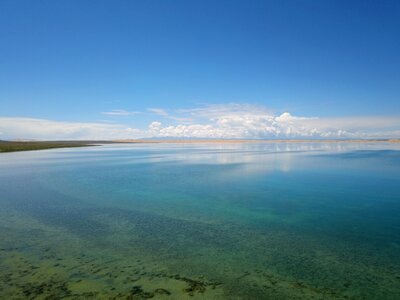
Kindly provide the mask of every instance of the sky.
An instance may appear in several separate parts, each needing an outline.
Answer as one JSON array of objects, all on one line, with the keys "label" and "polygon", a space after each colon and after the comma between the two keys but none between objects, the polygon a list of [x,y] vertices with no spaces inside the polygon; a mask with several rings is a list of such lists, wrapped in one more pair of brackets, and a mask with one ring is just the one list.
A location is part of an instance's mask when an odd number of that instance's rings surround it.
[{"label": "sky", "polygon": [[369,1],[291,0],[267,1],[243,0],[215,1],[201,0],[185,1],[71,0],[45,1],[1,0],[0,5],[0,139],[113,139],[150,138],[400,138],[400,0]]}]

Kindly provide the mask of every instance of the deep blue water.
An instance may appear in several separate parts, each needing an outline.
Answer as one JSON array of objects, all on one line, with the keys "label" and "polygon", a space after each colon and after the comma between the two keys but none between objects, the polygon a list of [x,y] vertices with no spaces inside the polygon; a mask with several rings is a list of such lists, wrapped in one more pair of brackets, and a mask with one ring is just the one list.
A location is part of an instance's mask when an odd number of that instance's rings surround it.
[{"label": "deep blue water", "polygon": [[240,299],[400,299],[400,145],[393,143],[265,143],[213,144],[125,144],[0,154],[0,298],[41,298],[51,297],[70,299]]}]

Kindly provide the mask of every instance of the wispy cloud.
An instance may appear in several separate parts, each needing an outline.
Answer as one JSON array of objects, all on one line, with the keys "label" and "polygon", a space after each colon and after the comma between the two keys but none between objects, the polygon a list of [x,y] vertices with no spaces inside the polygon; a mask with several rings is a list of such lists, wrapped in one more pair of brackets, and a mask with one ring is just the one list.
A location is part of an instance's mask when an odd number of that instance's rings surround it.
[{"label": "wispy cloud", "polygon": [[148,108],[148,110],[149,112],[154,114],[168,119],[173,120],[177,122],[186,123],[184,124],[190,123],[194,120],[193,119],[189,117],[185,117],[176,115],[178,113],[179,115],[179,112],[174,110],[172,114],[167,111],[167,110],[160,108]]},{"label": "wispy cloud", "polygon": [[174,112],[180,115],[188,115],[194,118],[203,118],[212,120],[218,118],[222,116],[235,114],[246,115],[256,115],[260,114],[267,115],[271,115],[273,112],[262,106],[249,104],[237,103],[231,103],[227,104],[212,104],[204,105],[199,107],[183,109],[179,109]]},{"label": "wispy cloud", "polygon": [[27,118],[10,118],[0,117],[0,130],[4,133],[2,138],[7,139],[21,138],[26,139],[53,140],[67,140],[71,139],[88,140],[105,140],[116,139],[135,138],[143,135],[140,130],[119,124],[111,124],[84,122],[63,122],[43,119]]},{"label": "wispy cloud", "polygon": [[151,113],[161,116],[165,117],[169,116],[169,114],[165,109],[157,108],[148,108],[147,110]]},{"label": "wispy cloud", "polygon": [[104,115],[115,116],[127,116],[131,115],[140,114],[140,112],[134,111],[129,111],[121,109],[116,109],[106,112],[105,112],[100,113]]}]

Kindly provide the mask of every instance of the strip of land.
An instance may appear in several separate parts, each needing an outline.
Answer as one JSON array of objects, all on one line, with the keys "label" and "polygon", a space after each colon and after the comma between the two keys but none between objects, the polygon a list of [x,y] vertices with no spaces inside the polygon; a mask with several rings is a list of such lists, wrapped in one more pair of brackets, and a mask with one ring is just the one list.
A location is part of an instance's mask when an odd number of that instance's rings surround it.
[{"label": "strip of land", "polygon": [[80,147],[91,146],[95,145],[94,141],[87,142],[89,141],[0,141],[0,152],[8,152],[23,151],[40,150],[58,148]]}]

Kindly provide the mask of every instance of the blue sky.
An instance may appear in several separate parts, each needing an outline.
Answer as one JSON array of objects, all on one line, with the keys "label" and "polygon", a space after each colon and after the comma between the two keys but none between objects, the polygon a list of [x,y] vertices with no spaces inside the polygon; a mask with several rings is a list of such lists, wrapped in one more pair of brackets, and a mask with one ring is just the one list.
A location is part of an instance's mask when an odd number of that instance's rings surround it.
[{"label": "blue sky", "polygon": [[[161,123],[155,136],[161,135],[161,129],[172,127],[167,136],[178,134],[177,125],[184,131],[190,126],[201,126],[206,137],[277,137],[302,132],[305,136],[318,136],[327,131],[330,138],[347,131],[349,136],[374,132],[374,136],[395,136],[399,133],[400,97],[400,1],[157,1],[32,1],[2,0],[0,6],[0,138],[54,138],[55,133],[23,131],[33,119],[49,122],[37,126],[60,126],[59,137],[80,138],[113,137],[114,127],[118,128],[116,137],[147,137],[151,135],[152,122]],[[291,126],[279,124],[279,130],[266,130],[285,113],[289,113],[292,119],[282,118]],[[104,131],[111,130],[108,134],[98,133],[92,128],[105,123]],[[61,134],[70,130],[69,126],[80,129],[69,135]],[[205,126],[211,126],[214,133],[207,135]],[[241,123],[252,123],[251,127],[239,128]],[[183,135],[191,137],[193,128]],[[304,124],[306,117],[315,121]]]}]

